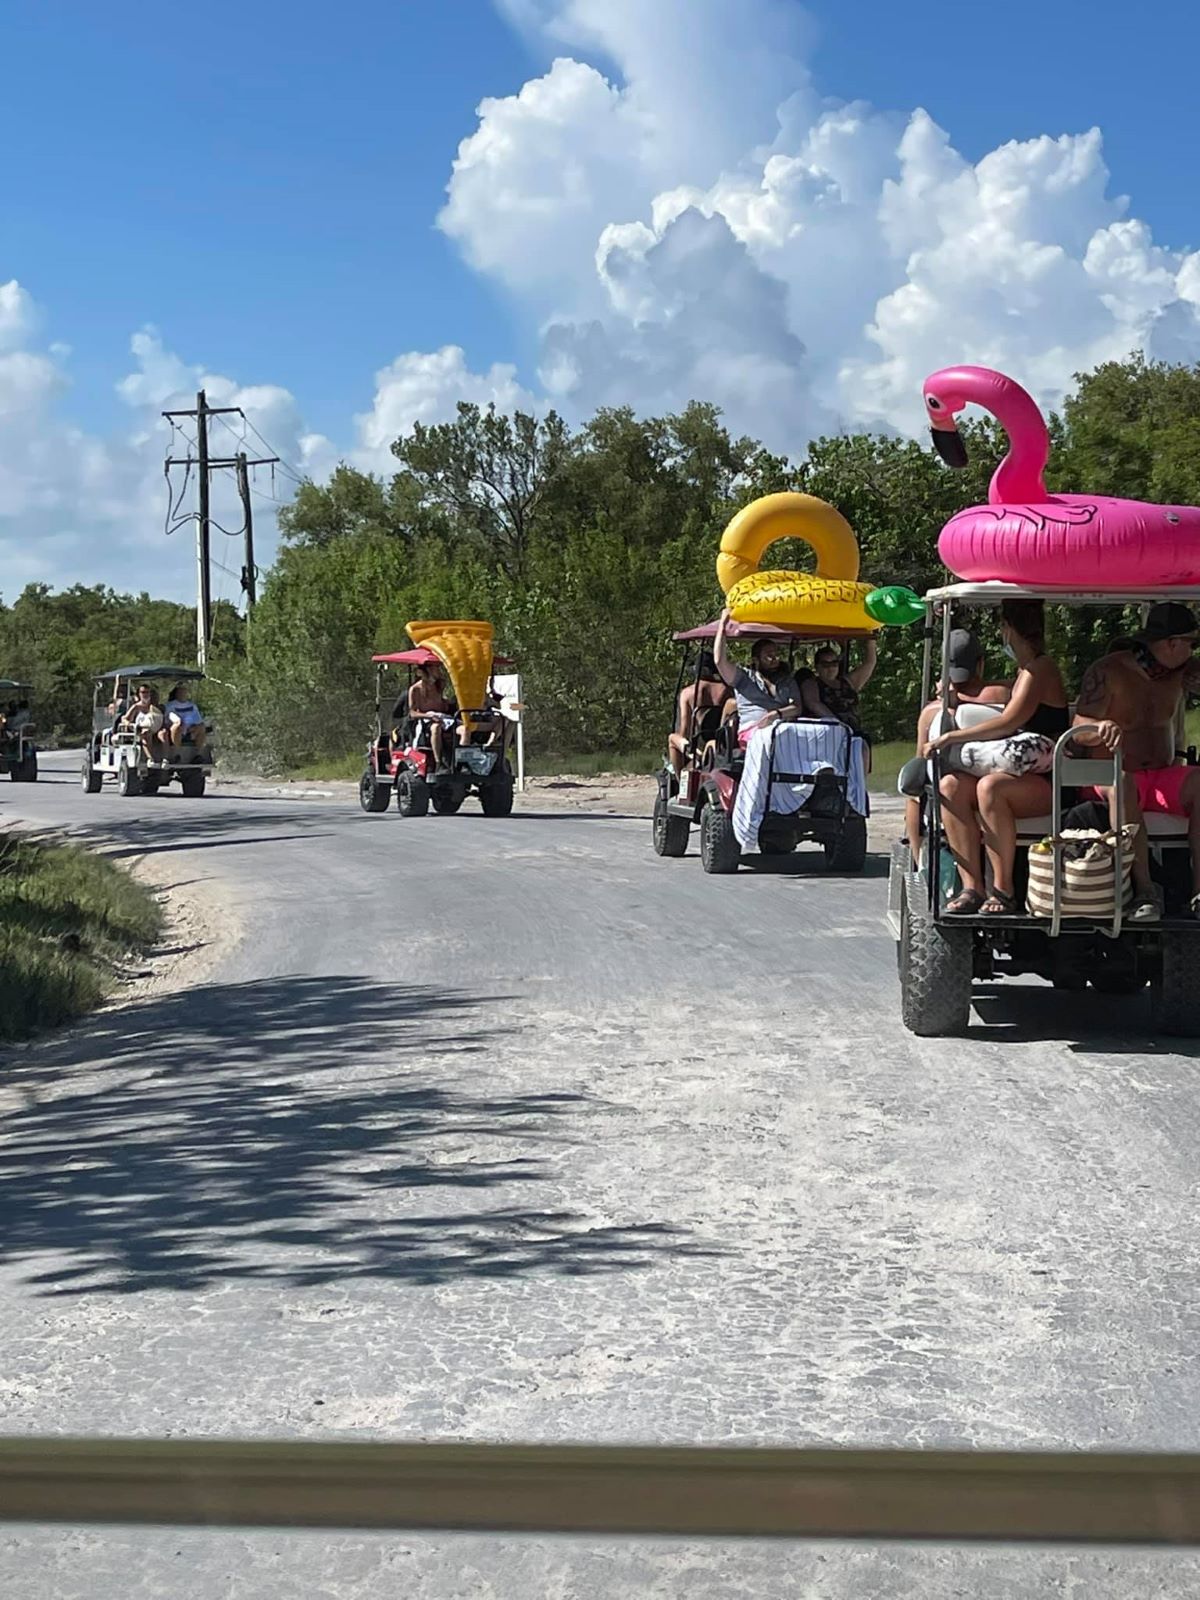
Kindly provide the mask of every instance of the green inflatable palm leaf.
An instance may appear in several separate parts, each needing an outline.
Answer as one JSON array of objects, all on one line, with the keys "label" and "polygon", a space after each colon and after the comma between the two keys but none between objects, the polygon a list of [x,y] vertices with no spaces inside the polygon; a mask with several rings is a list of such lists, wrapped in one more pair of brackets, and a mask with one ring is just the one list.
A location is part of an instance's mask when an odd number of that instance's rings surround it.
[{"label": "green inflatable palm leaf", "polygon": [[905,626],[924,618],[925,604],[913,590],[901,585],[879,587],[867,595],[864,604],[867,612],[873,620],[889,626]]}]

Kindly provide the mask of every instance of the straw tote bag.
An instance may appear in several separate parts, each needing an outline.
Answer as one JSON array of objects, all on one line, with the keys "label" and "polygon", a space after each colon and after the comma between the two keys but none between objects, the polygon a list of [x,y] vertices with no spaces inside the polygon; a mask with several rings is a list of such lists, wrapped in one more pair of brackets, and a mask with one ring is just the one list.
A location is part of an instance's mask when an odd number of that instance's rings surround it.
[{"label": "straw tote bag", "polygon": [[[1063,916],[1105,919],[1113,915],[1116,905],[1117,882],[1116,865],[1116,834],[1111,831],[1064,829],[1062,835],[1061,869],[1063,876],[1061,911]],[[1035,916],[1050,917],[1053,911],[1054,879],[1054,853],[1048,838],[1030,847],[1028,855],[1028,883],[1026,899],[1029,911]],[[1127,907],[1132,897],[1131,875],[1135,824],[1128,824],[1123,828],[1121,887],[1121,907]]]}]

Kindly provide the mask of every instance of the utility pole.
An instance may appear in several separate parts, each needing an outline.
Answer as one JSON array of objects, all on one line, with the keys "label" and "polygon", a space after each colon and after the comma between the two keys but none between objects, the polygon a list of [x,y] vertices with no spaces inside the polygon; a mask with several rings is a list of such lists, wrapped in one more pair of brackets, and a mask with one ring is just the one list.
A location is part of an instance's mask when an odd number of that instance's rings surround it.
[{"label": "utility pole", "polygon": [[176,466],[198,467],[197,558],[197,614],[196,618],[197,662],[202,671],[207,667],[212,625],[210,539],[211,529],[210,502],[210,477],[214,470],[235,469],[244,514],[245,560],[242,576],[242,586],[247,598],[247,609],[253,608],[256,598],[251,501],[248,468],[277,464],[279,457],[248,459],[243,451],[232,457],[210,457],[207,423],[211,416],[234,415],[246,419],[241,407],[213,407],[208,405],[205,390],[197,393],[195,409],[163,411],[164,419],[194,418],[197,426],[196,457],[166,458],[166,469]]},{"label": "utility pole", "polygon": [[243,451],[236,456],[238,487],[243,509],[244,545],[244,563],[241,576],[242,587],[246,597],[247,616],[252,611],[256,603],[256,573],[254,559],[253,528],[253,516],[246,456]]},{"label": "utility pole", "polygon": [[209,639],[211,634],[212,618],[211,598],[209,468],[207,426],[208,411],[205,390],[197,393],[196,413],[197,429],[197,450],[199,470],[199,513],[197,527],[198,596],[197,601],[197,662],[201,672],[207,669]]}]

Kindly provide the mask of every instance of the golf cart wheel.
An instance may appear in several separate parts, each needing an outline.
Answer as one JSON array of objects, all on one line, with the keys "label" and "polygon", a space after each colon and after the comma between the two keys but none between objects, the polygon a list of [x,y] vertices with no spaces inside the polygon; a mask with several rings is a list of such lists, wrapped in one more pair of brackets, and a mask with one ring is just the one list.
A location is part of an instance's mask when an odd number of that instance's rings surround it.
[{"label": "golf cart wheel", "polygon": [[1200,936],[1172,931],[1164,932],[1162,948],[1162,978],[1157,1010],[1157,1023],[1162,1032],[1176,1037],[1200,1038]]},{"label": "golf cart wheel", "polygon": [[434,811],[440,815],[452,815],[458,812],[462,805],[465,798],[464,794],[456,790],[450,789],[439,789],[432,792],[431,798]]},{"label": "golf cart wheel", "polygon": [[200,798],[205,794],[207,773],[203,770],[184,770],[180,775],[180,784],[184,796],[190,798]]},{"label": "golf cart wheel", "polygon": [[479,796],[483,815],[490,817],[505,817],[511,814],[514,801],[514,789],[512,783],[503,780],[490,782],[480,787]]},{"label": "golf cart wheel", "polygon": [[142,789],[141,779],[133,762],[123,761],[120,766],[117,777],[117,786],[119,794],[126,797],[140,796]]},{"label": "golf cart wheel", "polygon": [[1137,993],[1145,986],[1146,978],[1138,972],[1137,951],[1123,940],[1112,941],[1098,939],[1092,954],[1092,966],[1087,975],[1092,988],[1098,993],[1117,996]]},{"label": "golf cart wheel", "polygon": [[688,846],[691,825],[687,819],[673,816],[669,812],[667,798],[660,792],[655,802],[653,814],[653,847],[658,856],[678,858],[685,856]]},{"label": "golf cart wheel", "polygon": [[35,751],[31,751],[12,767],[10,774],[12,781],[21,782],[36,782],[38,775],[37,755]]},{"label": "golf cart wheel", "polygon": [[86,753],[83,759],[80,774],[80,786],[84,793],[95,794],[100,792],[102,787],[102,774],[95,770],[90,753]]},{"label": "golf cart wheel", "polygon": [[728,874],[736,872],[740,864],[741,850],[733,830],[733,817],[718,805],[710,802],[703,809],[701,820],[701,859],[704,872],[716,874]]},{"label": "golf cart wheel", "polygon": [[390,784],[381,781],[369,767],[362,775],[359,786],[359,796],[360,804],[364,812],[379,813],[386,811],[390,803],[392,790]]},{"label": "golf cart wheel", "polygon": [[865,866],[868,840],[866,819],[858,816],[847,816],[839,835],[824,844],[825,863],[827,870],[832,872],[853,873],[861,872]]},{"label": "golf cart wheel", "polygon": [[404,817],[421,817],[428,813],[430,802],[429,785],[419,776],[406,770],[400,773],[397,783],[397,807],[400,815]]},{"label": "golf cart wheel", "polygon": [[899,958],[903,1024],[920,1037],[944,1037],[964,1033],[969,1019],[973,971],[973,935],[970,928],[958,928],[934,921],[920,877],[911,874],[906,881]]}]

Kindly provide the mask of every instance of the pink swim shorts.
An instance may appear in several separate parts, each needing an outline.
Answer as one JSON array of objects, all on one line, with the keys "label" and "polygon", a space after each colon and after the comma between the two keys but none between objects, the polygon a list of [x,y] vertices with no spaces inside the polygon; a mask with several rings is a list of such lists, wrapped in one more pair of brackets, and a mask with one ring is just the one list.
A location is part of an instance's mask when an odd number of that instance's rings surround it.
[{"label": "pink swim shorts", "polygon": [[[1186,815],[1186,806],[1183,796],[1183,789],[1195,769],[1181,764],[1167,768],[1138,771],[1133,774],[1141,812],[1181,816]],[[1097,790],[1091,789],[1090,796],[1098,798]]]}]

